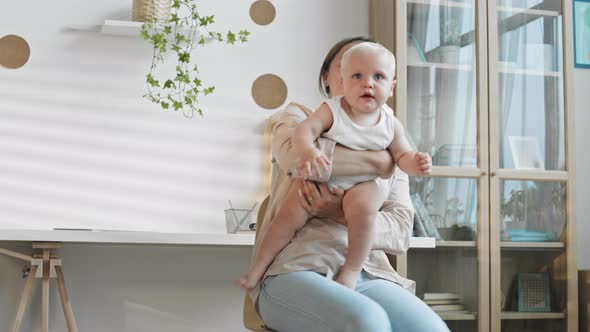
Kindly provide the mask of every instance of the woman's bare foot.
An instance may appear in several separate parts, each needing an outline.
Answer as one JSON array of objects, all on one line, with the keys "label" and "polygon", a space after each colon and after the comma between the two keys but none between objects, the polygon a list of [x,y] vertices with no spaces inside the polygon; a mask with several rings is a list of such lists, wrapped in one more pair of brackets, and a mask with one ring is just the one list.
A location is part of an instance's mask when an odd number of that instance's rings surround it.
[{"label": "woman's bare foot", "polygon": [[336,279],[336,281],[344,286],[349,288],[351,289],[355,289],[356,287],[356,283],[358,279],[360,274],[360,270],[354,270],[349,268],[345,266],[343,266],[340,271]]}]

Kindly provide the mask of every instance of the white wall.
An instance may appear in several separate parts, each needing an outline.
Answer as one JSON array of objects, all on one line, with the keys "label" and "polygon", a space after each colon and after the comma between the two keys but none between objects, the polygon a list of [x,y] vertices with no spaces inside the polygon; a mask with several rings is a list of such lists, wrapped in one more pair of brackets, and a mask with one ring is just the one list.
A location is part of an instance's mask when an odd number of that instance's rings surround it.
[{"label": "white wall", "polygon": [[575,126],[576,170],[577,176],[575,180],[576,200],[577,245],[577,250],[578,268],[581,270],[590,270],[590,241],[587,240],[590,235],[590,175],[590,157],[588,148],[586,144],[590,141],[590,131],[588,127],[590,123],[590,96],[587,89],[590,85],[590,69],[574,69],[574,80],[572,85],[574,89]]},{"label": "white wall", "polygon": [[[269,26],[256,26],[249,17],[250,0],[199,0],[204,12],[215,13],[219,30],[248,28],[252,34],[248,43],[232,47],[219,45],[200,49],[202,80],[216,86],[216,94],[203,100],[206,118],[190,120],[177,113],[163,111],[141,98],[151,50],[141,39],[111,37],[91,32],[71,32],[69,26],[97,25],[108,19],[130,19],[131,1],[111,0],[92,1],[58,0],[48,2],[3,0],[0,12],[0,35],[16,34],[25,38],[31,46],[31,58],[24,68],[12,71],[0,69],[0,228],[24,228],[76,227],[179,232],[225,232],[224,210],[228,199],[240,206],[249,206],[266,193],[263,171],[267,166],[262,124],[271,111],[261,109],[251,100],[250,86],[258,75],[273,73],[282,77],[289,88],[288,100],[300,101],[313,107],[320,102],[316,76],[324,55],[333,43],[346,36],[368,33],[368,8],[366,0],[294,0],[272,1],[278,11],[275,21]],[[243,247],[166,247],[67,245],[61,252],[67,284],[80,332],[121,331],[243,331],[241,317],[243,292],[231,283],[246,269],[252,249]],[[0,255],[0,332],[10,328],[24,281],[20,276],[23,264],[15,259]],[[65,331],[65,323],[56,292],[51,288],[50,331]],[[38,285],[21,331],[38,331],[40,311]]]},{"label": "white wall", "polygon": [[327,50],[336,41],[346,36],[368,33],[368,1],[343,0],[294,0],[273,2],[277,11],[276,20],[268,26],[257,26],[249,18],[249,8],[253,0],[198,1],[204,14],[215,14],[217,31],[248,29],[252,32],[249,43],[232,46],[214,44],[197,50],[193,56],[199,59],[201,78],[205,83],[217,86],[215,94],[202,99],[205,118],[190,120],[178,113],[163,110],[141,98],[145,88],[145,75],[151,61],[151,49],[143,39],[106,36],[98,33],[71,31],[70,27],[101,24],[105,19],[130,19],[131,0],[88,1],[60,0],[46,2],[4,1],[0,12],[0,35],[16,34],[25,38],[31,46],[31,59],[22,69],[14,70],[0,69],[0,228],[42,228],[62,227],[177,232],[225,232],[224,210],[231,199],[235,207],[249,207],[267,194],[267,157],[263,125],[267,116],[275,110],[265,110],[256,105],[251,96],[251,84],[261,74],[272,73],[284,78],[289,90],[288,100],[296,100],[313,107],[320,103],[316,75]]}]

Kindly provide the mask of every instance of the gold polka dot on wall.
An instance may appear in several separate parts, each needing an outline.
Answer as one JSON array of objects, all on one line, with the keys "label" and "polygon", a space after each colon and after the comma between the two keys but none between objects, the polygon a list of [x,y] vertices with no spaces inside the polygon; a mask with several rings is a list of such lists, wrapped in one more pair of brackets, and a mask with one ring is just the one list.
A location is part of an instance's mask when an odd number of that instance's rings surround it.
[{"label": "gold polka dot on wall", "polygon": [[255,102],[261,107],[267,109],[274,109],[280,107],[285,101],[287,97],[287,87],[283,80],[279,76],[272,74],[264,74],[256,79],[252,85],[252,96]]},{"label": "gold polka dot on wall", "polygon": [[276,12],[274,5],[270,1],[266,0],[257,0],[251,5],[250,10],[250,17],[256,24],[261,25],[268,25],[274,20]]},{"label": "gold polka dot on wall", "polygon": [[0,38],[0,65],[7,68],[14,69],[19,68],[26,64],[29,59],[30,55],[30,48],[28,43],[22,37],[14,35],[8,35]]}]

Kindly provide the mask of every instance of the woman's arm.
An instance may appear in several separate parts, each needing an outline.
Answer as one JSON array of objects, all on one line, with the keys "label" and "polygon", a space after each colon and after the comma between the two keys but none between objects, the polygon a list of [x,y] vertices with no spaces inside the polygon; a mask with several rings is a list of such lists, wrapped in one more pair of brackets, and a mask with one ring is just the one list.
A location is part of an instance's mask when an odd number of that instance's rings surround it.
[{"label": "woman's arm", "polygon": [[[378,179],[386,188],[392,188],[390,193],[377,217],[375,230],[376,234],[372,249],[380,249],[392,254],[402,254],[406,252],[409,246],[409,239],[412,232],[414,210],[410,198],[408,176],[395,167],[394,177],[388,180]],[[371,174],[377,176],[381,176],[394,168],[392,159],[388,151],[355,151],[343,147],[335,149],[335,142],[321,137],[317,140],[318,148],[332,161],[329,166],[335,170],[342,167],[338,172],[347,170],[346,163],[356,169],[351,172],[336,175]],[[276,114],[273,120],[273,130],[272,149],[274,157],[280,168],[286,172],[295,168],[298,157],[293,148],[291,138],[295,127],[309,115],[312,111],[299,104],[291,103],[285,110]],[[342,210],[342,196],[325,190],[323,196],[314,198],[311,214],[323,218],[333,219],[337,222],[346,225],[346,221],[338,217],[343,215]],[[327,172],[320,180],[326,181],[332,172]],[[382,153],[387,153],[387,157],[383,155],[372,159]],[[362,173],[354,173],[355,170]]]},{"label": "woman's arm", "polygon": [[388,253],[396,255],[401,255],[405,254],[409,247],[409,243],[413,230],[414,209],[411,200],[409,190],[409,177],[398,168],[396,168],[394,174],[389,184],[390,191],[389,195],[384,202],[381,210],[377,215],[375,228],[376,232],[372,249],[380,249]]},{"label": "woman's arm", "polygon": [[333,124],[333,116],[329,107],[325,102],[320,107],[303,121],[296,126],[292,140],[294,148],[298,155],[299,159],[297,167],[297,171],[300,177],[306,178],[310,178],[314,175],[319,178],[329,170],[328,166],[331,162],[319,149],[315,147],[315,142],[323,132],[329,129]]},{"label": "woman's arm", "polygon": [[[394,175],[391,179],[387,180],[378,179],[380,189],[384,190],[383,195],[387,195],[381,210],[377,214],[374,240],[371,248],[385,251],[385,252],[398,255],[406,252],[409,246],[409,240],[412,235],[414,210],[410,199],[409,190],[408,176],[396,167]],[[335,190],[328,188],[327,183],[319,183],[298,180],[295,184],[300,192],[299,201],[303,208],[311,215],[329,220],[347,226],[347,222],[342,209],[342,200],[344,193],[341,189]]]},{"label": "woman's arm", "polygon": [[[325,181],[332,175],[340,176],[347,175],[373,175],[385,178],[389,178],[393,172],[394,166],[393,159],[388,151],[355,151],[339,145],[336,145],[334,141],[320,137],[317,141],[316,145],[331,161],[329,169],[321,178],[313,178],[314,180]],[[295,103],[290,103],[285,110],[281,111],[273,116],[272,123],[272,131],[273,135],[272,144],[272,149],[273,155],[279,167],[287,173],[296,168],[298,156],[293,147],[292,137],[296,126],[313,112],[302,105]]]},{"label": "woman's arm", "polygon": [[385,150],[379,151],[362,151],[352,150],[341,145],[337,144],[335,147],[333,157],[332,176],[339,176],[374,175],[388,180],[393,174],[395,164],[392,156],[389,151]]}]

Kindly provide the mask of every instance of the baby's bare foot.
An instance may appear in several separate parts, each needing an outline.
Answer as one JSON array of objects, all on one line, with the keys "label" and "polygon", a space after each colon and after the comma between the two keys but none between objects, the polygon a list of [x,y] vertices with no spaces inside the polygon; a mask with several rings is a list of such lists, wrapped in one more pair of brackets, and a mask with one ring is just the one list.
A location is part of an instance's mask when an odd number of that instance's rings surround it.
[{"label": "baby's bare foot", "polygon": [[252,272],[249,272],[237,279],[235,283],[240,287],[245,289],[246,290],[250,290],[254,288],[258,283],[260,277],[256,275]]},{"label": "baby's bare foot", "polygon": [[361,271],[356,271],[343,267],[339,273],[336,279],[336,281],[344,286],[349,288],[351,289],[355,289],[356,287],[356,283],[358,279],[360,272]]}]

